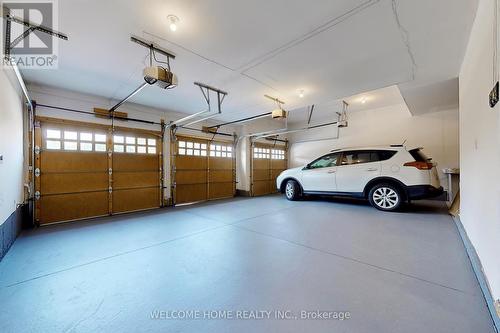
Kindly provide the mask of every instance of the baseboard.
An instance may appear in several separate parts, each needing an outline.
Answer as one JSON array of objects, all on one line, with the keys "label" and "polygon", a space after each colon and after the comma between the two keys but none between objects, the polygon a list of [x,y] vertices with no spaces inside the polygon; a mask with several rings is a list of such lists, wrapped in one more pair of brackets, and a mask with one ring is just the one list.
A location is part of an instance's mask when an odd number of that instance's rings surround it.
[{"label": "baseboard", "polygon": [[495,301],[492,296],[489,286],[488,281],[484,273],[481,262],[474,247],[469,238],[459,218],[460,217],[453,217],[464,245],[472,266],[474,272],[481,289],[483,295],[488,309],[493,322],[493,325],[497,333],[500,333],[500,300]]},{"label": "baseboard", "polygon": [[0,260],[2,260],[20,233],[24,225],[26,225],[27,215],[29,212],[28,205],[26,204],[18,207],[7,219],[4,223],[0,225]]},{"label": "baseboard", "polygon": [[236,196],[245,197],[251,197],[251,195],[250,191],[242,190],[237,189],[236,192]]}]

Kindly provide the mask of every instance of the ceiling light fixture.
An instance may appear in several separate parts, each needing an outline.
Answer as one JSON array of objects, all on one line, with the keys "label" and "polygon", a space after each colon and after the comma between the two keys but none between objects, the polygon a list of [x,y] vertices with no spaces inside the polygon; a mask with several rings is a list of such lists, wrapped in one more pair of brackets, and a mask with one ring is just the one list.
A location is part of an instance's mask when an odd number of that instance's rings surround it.
[{"label": "ceiling light fixture", "polygon": [[180,21],[178,17],[174,15],[168,15],[167,18],[168,19],[170,24],[169,25],[170,30],[173,32],[177,31],[177,23]]},{"label": "ceiling light fixture", "polygon": [[367,100],[366,97],[362,97],[361,99],[361,103],[364,104],[366,104]]},{"label": "ceiling light fixture", "polygon": [[304,96],[304,90],[299,90],[299,98],[304,98],[305,94]]}]

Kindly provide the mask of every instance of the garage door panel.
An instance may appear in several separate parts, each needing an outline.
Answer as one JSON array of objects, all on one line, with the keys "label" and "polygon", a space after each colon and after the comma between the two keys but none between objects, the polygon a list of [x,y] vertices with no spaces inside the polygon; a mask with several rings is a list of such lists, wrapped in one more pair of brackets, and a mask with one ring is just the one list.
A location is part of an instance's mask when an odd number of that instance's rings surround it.
[{"label": "garage door panel", "polygon": [[113,189],[119,189],[135,187],[139,187],[158,186],[159,182],[159,174],[157,170],[153,171],[127,172],[114,172],[113,177]]},{"label": "garage door panel", "polygon": [[287,168],[287,165],[286,160],[271,160],[271,168],[274,169],[279,169],[283,170]]},{"label": "garage door panel", "polygon": [[207,182],[207,173],[204,171],[194,170],[190,170],[188,171],[177,171],[176,174],[176,184],[199,184],[201,183],[206,184]]},{"label": "garage door panel", "polygon": [[69,170],[74,172],[83,171],[96,171],[98,170],[107,171],[108,169],[107,155],[102,153],[92,153],[84,152],[86,153],[58,152],[43,150],[40,161],[40,169],[44,172],[65,172]]},{"label": "garage door panel", "polygon": [[160,198],[159,200],[160,190],[158,186],[154,188],[137,189],[119,190],[113,190],[113,212],[116,213],[149,209],[158,208],[160,207]]},{"label": "garage door panel", "polygon": [[253,162],[253,168],[256,169],[264,170],[268,170],[270,166],[269,163],[270,162],[266,159],[254,159]]},{"label": "garage door panel", "polygon": [[287,169],[286,150],[288,149],[283,145],[279,145],[260,143],[254,143],[251,153],[252,161],[252,195],[256,196],[269,194],[277,192],[276,185],[276,179],[282,171]]},{"label": "garage door panel", "polygon": [[271,177],[272,179],[276,179],[284,170],[280,169],[281,170],[271,170]]},{"label": "garage door panel", "polygon": [[207,169],[207,158],[205,157],[183,156],[177,156],[175,160],[175,165],[177,170],[188,169],[203,169],[203,170]]},{"label": "garage door panel", "polygon": [[277,193],[278,191],[277,187],[276,186],[276,181],[273,177],[273,179],[269,181],[269,189],[270,193]]},{"label": "garage door panel", "polygon": [[233,142],[212,141],[205,139],[183,136],[177,136],[175,145],[172,152],[175,169],[174,175],[175,179],[175,202],[178,204],[209,200],[230,197],[234,196],[234,179]]},{"label": "garage door panel", "polygon": [[[161,177],[161,132],[156,132],[122,128],[114,132],[113,128],[95,124],[49,118],[39,117],[40,125],[35,128],[35,143],[43,149],[35,161],[42,174],[35,180],[36,189],[41,193],[41,198],[35,203],[35,213],[39,224],[54,222],[83,219],[98,216],[103,216],[115,213],[161,207],[162,202]],[[106,153],[111,149],[112,153]]]},{"label": "garage door panel", "polygon": [[270,182],[268,181],[254,181],[253,184],[253,195],[257,195],[256,196],[268,194],[270,193],[270,185],[269,187]]},{"label": "garage door panel", "polygon": [[207,200],[207,188],[206,184],[193,184],[191,185],[176,185],[176,203],[179,204]]},{"label": "garage door panel", "polygon": [[233,166],[233,160],[230,158],[215,158],[211,157],[209,163],[211,171],[213,169],[219,169],[232,170]]},{"label": "garage door panel", "polygon": [[84,173],[72,172],[70,173],[42,173],[41,180],[40,191],[42,195],[49,194],[81,192],[94,191],[107,191],[108,187],[108,173],[100,172],[90,172]]},{"label": "garage door panel", "polygon": [[211,183],[214,182],[232,182],[233,180],[233,174],[232,170],[210,170],[209,175],[209,180]]},{"label": "garage door panel", "polygon": [[152,155],[130,154],[113,154],[113,167],[114,171],[158,171],[158,163],[159,165],[158,155]]},{"label": "garage door panel", "polygon": [[256,181],[268,180],[270,179],[269,170],[254,170],[253,173],[253,180]]},{"label": "garage door panel", "polygon": [[103,191],[101,192],[84,193],[46,196],[41,196],[40,201],[41,208],[40,210],[39,223],[44,224],[56,222],[67,221],[100,216],[108,215],[108,191]]},{"label": "garage door panel", "polygon": [[211,183],[210,185],[209,192],[209,199],[216,199],[232,197],[234,196],[234,184],[231,180],[230,182],[220,183]]}]

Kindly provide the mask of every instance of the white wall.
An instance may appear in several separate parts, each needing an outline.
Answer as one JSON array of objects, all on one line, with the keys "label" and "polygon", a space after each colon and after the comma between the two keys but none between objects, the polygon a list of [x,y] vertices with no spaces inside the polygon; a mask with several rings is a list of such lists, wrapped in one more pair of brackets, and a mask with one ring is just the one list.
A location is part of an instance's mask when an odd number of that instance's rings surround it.
[{"label": "white wall", "polygon": [[10,69],[0,69],[0,155],[3,155],[3,159],[0,163],[0,224],[3,224],[6,220],[16,209],[16,205],[23,202],[23,164],[24,160],[23,153],[23,102],[20,90]]},{"label": "white wall", "polygon": [[339,129],[339,139],[312,141],[300,143],[296,141],[335,137],[337,133],[336,127],[326,127],[315,130],[293,134],[290,137],[291,145],[290,149],[289,162],[290,167],[301,166],[333,149],[347,147],[378,145],[401,144],[405,139],[407,147],[423,147],[426,154],[438,163],[442,187],[447,187],[447,178],[441,173],[442,168],[458,167],[459,163],[458,120],[458,109],[450,110],[416,116],[411,115],[405,104],[400,104],[372,110],[354,112],[349,114],[349,127]]},{"label": "white wall", "polygon": [[500,108],[498,104],[493,110],[489,107],[487,97],[493,85],[493,32],[494,0],[481,0],[479,6],[460,76],[460,131],[461,201],[460,218],[468,235],[476,250],[481,261],[494,298],[500,300],[500,146]]}]

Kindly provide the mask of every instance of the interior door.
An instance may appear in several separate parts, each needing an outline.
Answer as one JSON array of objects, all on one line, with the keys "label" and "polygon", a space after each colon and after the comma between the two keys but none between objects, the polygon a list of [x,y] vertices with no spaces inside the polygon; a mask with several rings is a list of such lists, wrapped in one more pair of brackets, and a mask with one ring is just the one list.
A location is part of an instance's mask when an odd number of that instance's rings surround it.
[{"label": "interior door", "polygon": [[332,153],[324,156],[310,163],[302,172],[302,186],[305,191],[324,192],[333,192],[337,191],[336,177],[337,165],[339,157],[339,153]]},{"label": "interior door", "polygon": [[337,185],[337,191],[340,192],[359,193],[363,192],[365,185],[373,178],[381,174],[381,163],[378,159],[377,153],[373,151],[348,151],[343,153],[341,161],[336,173]]}]

